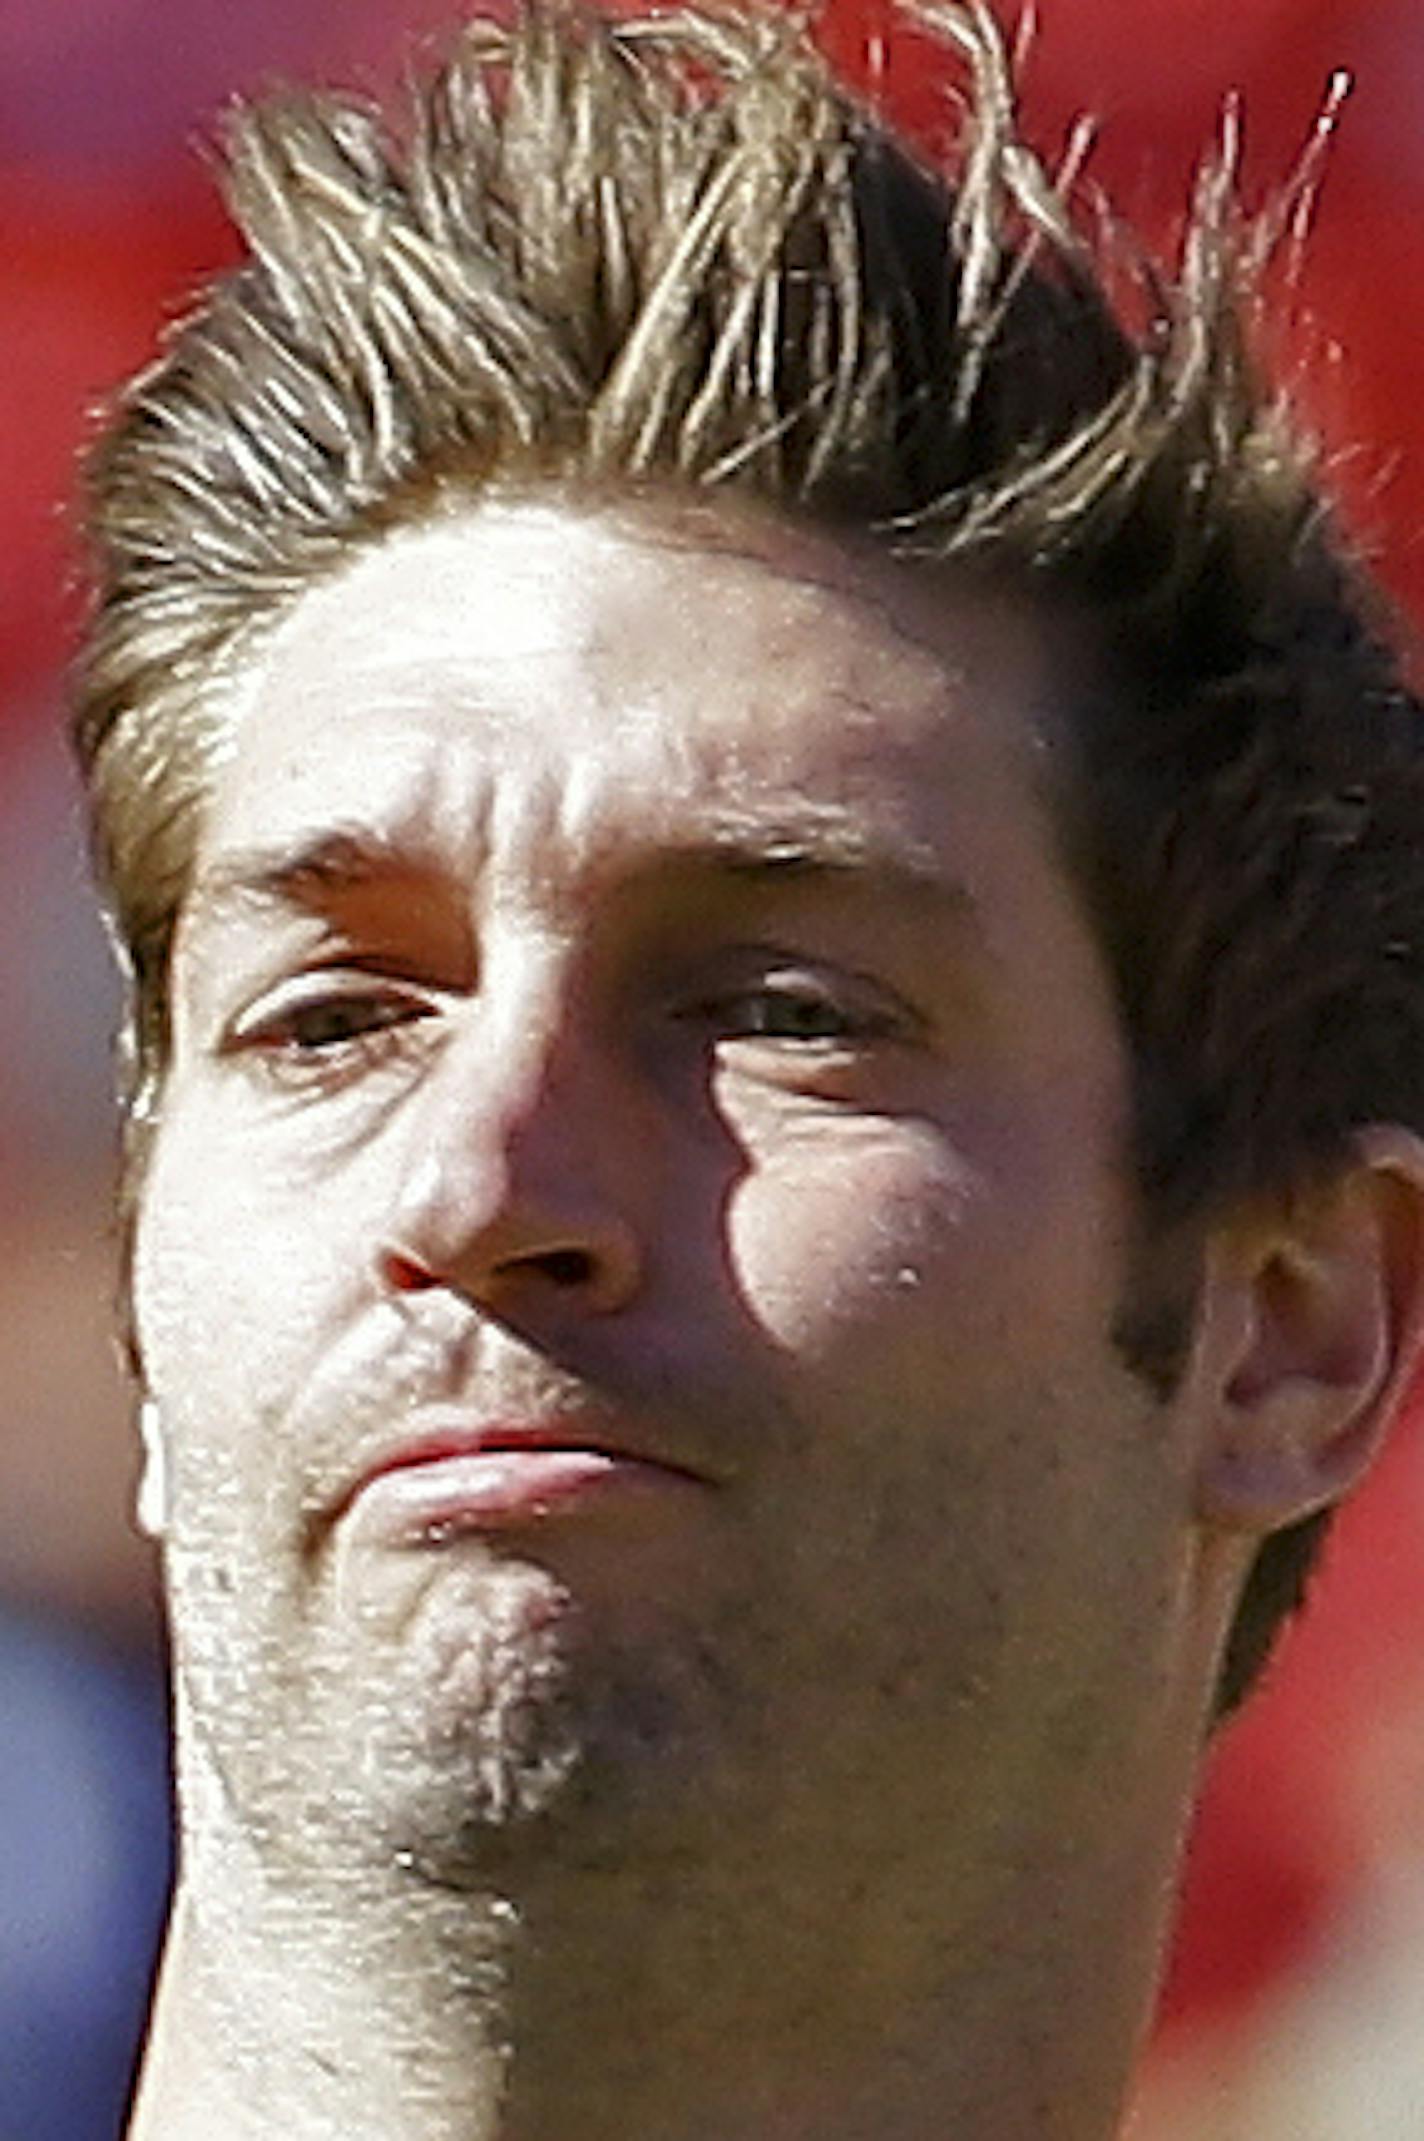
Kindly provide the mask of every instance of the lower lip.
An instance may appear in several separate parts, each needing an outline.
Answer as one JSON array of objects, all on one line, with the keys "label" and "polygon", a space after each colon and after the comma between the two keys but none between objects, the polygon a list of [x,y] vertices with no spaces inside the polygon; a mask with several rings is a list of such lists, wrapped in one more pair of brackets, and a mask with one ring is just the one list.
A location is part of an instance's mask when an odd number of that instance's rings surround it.
[{"label": "lower lip", "polygon": [[382,1543],[438,1544],[462,1534],[534,1522],[610,1500],[689,1484],[684,1476],[661,1466],[587,1449],[494,1450],[451,1456],[387,1470],[365,1484],[351,1506],[350,1521],[358,1533]]}]

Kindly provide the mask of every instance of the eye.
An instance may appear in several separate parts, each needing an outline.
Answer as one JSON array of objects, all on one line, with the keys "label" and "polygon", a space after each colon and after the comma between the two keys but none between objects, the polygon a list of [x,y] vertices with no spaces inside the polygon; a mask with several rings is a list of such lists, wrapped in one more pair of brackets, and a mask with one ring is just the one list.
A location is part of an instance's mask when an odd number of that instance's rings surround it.
[{"label": "eye", "polygon": [[405,1004],[372,996],[335,996],[298,1005],[267,1025],[262,1038],[278,1042],[297,1053],[317,1053],[340,1048],[408,1021],[414,1014]]},{"label": "eye", "polygon": [[408,1051],[416,1027],[433,1017],[434,1007],[420,997],[389,990],[327,987],[317,993],[289,995],[261,1004],[237,1023],[223,1044],[223,1053],[243,1055],[271,1077],[289,1083],[331,1087]]},{"label": "eye", "polygon": [[807,1051],[844,1048],[898,1032],[902,1022],[881,994],[853,977],[824,978],[809,972],[796,970],[766,974],[753,981],[709,994],[697,1003],[692,1014],[718,1040],[765,1041]]},{"label": "eye", "polygon": [[821,989],[803,984],[770,984],[735,994],[713,1008],[724,1031],[733,1036],[764,1038],[803,1043],[821,1043],[846,1039],[866,1032],[865,1021]]}]

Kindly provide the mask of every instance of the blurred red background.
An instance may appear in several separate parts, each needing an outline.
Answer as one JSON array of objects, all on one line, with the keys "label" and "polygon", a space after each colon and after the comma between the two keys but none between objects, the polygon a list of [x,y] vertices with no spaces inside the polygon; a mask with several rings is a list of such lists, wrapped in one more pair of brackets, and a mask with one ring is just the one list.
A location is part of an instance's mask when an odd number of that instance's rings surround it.
[{"label": "blurred red background", "polygon": [[[0,296],[5,408],[0,524],[0,992],[7,1037],[0,1069],[0,1145],[9,1193],[0,1217],[0,1597],[142,1650],[154,1628],[152,1566],[126,1525],[132,1468],[125,1399],[108,1340],[112,1265],[107,1039],[114,997],[84,889],[78,814],[61,750],[62,676],[78,609],[71,530],[74,456],[107,392],[154,350],[164,322],[234,249],[205,157],[228,99],[280,75],[379,85],[453,20],[446,0],[52,0],[0,13]],[[1222,1741],[1209,1776],[1139,2129],[1147,2138],[1424,2134],[1424,2100],[1395,2126],[1377,2094],[1348,2126],[1326,2111],[1328,2077],[1303,2080],[1331,2051],[1331,2017],[1379,2016],[1400,1986],[1424,1992],[1424,1902],[1408,1911],[1424,1856],[1424,1445],[1407,1421],[1375,1483],[1343,1520],[1308,1618],[1283,1649],[1266,1692]],[[1424,7],[1411,0],[1044,0],[1022,77],[1029,132],[1053,161],[1081,112],[1101,122],[1089,169],[1131,220],[1170,247],[1197,163],[1234,91],[1244,100],[1246,196],[1261,201],[1289,177],[1342,70],[1353,83],[1332,143],[1290,328],[1274,354],[1324,447],[1326,479],[1352,531],[1401,605],[1401,632],[1424,617],[1424,85]],[[881,0],[828,0],[822,34],[833,56],[929,145],[951,128],[942,64]]]}]

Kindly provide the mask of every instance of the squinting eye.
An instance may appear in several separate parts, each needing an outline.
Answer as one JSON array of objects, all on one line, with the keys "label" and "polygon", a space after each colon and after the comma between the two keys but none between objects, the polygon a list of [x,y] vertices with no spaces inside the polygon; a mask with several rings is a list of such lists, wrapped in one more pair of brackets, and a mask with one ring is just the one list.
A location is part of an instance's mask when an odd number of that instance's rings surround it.
[{"label": "squinting eye", "polygon": [[842,1039],[865,1030],[864,1023],[825,994],[811,989],[786,987],[750,991],[729,1000],[723,1008],[728,1031],[745,1035],[805,1042]]},{"label": "squinting eye", "polygon": [[811,980],[789,978],[783,982],[771,980],[709,996],[696,1006],[695,1016],[717,1037],[728,1040],[759,1039],[806,1047],[845,1045],[879,1037],[892,1031],[895,1021],[884,1007],[846,999],[834,991]]},{"label": "squinting eye", "polygon": [[305,1054],[340,1048],[368,1036],[408,1022],[417,1015],[408,1004],[367,996],[334,996],[295,1006],[273,1021],[259,1037]]},{"label": "squinting eye", "polygon": [[422,999],[375,991],[331,990],[319,995],[274,1002],[239,1023],[224,1045],[224,1052],[243,1057],[258,1070],[276,1081],[325,1088],[333,1087],[402,1055],[418,1026],[432,1015],[432,1007]]}]

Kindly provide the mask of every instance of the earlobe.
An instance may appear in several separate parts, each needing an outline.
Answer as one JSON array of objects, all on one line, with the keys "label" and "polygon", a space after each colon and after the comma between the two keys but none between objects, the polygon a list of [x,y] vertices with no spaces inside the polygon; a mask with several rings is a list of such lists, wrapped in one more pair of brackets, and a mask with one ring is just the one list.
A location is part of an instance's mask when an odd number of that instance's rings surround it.
[{"label": "earlobe", "polygon": [[1424,1141],[1392,1125],[1358,1133],[1352,1158],[1329,1183],[1303,1191],[1278,1212],[1241,1219],[1218,1230],[1209,1247],[1194,1369],[1207,1406],[1199,1479],[1199,1513],[1205,1523],[1262,1535],[1304,1518],[1348,1495],[1370,1468],[1404,1396],[1424,1337]]},{"label": "earlobe", "polygon": [[135,1513],[139,1529],[150,1538],[161,1541],[166,1531],[168,1516],[168,1474],[166,1445],[157,1407],[152,1397],[145,1397],[140,1404],[137,1423],[143,1452],[136,1496]]}]

